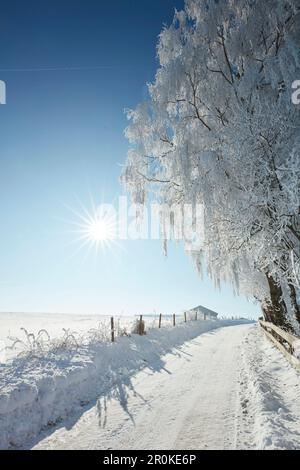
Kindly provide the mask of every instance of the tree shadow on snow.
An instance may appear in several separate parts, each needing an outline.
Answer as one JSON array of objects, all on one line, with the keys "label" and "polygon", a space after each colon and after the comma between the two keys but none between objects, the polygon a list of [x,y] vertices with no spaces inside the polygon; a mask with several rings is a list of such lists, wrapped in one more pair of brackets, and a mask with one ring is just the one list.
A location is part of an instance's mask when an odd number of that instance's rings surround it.
[{"label": "tree shadow on snow", "polygon": [[[146,374],[165,373],[171,375],[171,372],[166,369],[164,356],[169,353],[189,362],[190,353],[183,349],[183,345],[187,340],[192,341],[201,334],[216,334],[208,329],[214,327],[207,322],[203,330],[198,323],[170,328],[166,328],[159,330],[152,330],[145,336],[132,335],[132,336],[119,338],[115,344],[104,343],[91,346],[84,352],[86,360],[87,353],[94,366],[92,373],[85,378],[86,383],[85,388],[83,382],[73,386],[78,389],[72,399],[73,390],[66,390],[70,400],[70,409],[66,408],[65,419],[58,423],[57,419],[55,423],[43,428],[37,436],[22,448],[29,449],[62,427],[68,430],[72,429],[82,415],[94,407],[97,414],[99,426],[105,428],[109,420],[108,411],[108,403],[113,400],[118,402],[134,425],[134,416],[127,402],[130,396],[138,397],[148,407],[152,407],[135,389],[132,379],[139,371],[144,370]],[[68,367],[75,364],[70,358],[56,358],[52,366],[56,373],[65,373],[68,379]],[[84,370],[84,360],[80,362],[80,355],[77,354],[75,363]],[[216,323],[215,328],[221,326]],[[200,344],[199,340],[194,343]],[[22,373],[19,369],[18,374]]]}]

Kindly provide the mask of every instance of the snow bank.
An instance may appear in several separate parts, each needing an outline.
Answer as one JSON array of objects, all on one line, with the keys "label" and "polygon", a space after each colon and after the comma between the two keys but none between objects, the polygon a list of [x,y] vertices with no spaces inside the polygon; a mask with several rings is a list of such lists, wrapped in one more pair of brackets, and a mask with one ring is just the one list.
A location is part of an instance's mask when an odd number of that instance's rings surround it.
[{"label": "snow bank", "polygon": [[244,429],[244,434],[247,438],[247,443],[240,443],[240,447],[247,448],[251,445],[253,449],[266,450],[287,450],[300,448],[300,375],[290,364],[279,350],[266,337],[259,326],[252,327],[242,350],[243,367],[240,380],[241,388],[240,392],[241,408],[239,428]]},{"label": "snow bank", "polygon": [[106,343],[82,347],[78,350],[52,353],[42,358],[16,359],[9,363],[0,366],[1,384],[0,407],[0,448],[18,447],[23,445],[26,441],[35,437],[41,430],[58,422],[80,409],[83,405],[96,400],[99,395],[106,393],[111,389],[128,383],[131,376],[146,366],[158,371],[162,369],[164,364],[161,357],[181,347],[183,343],[207,331],[224,326],[245,323],[240,321],[220,320],[216,321],[197,321],[180,325],[174,328],[153,329],[144,337],[135,335],[119,338],[116,344]]}]

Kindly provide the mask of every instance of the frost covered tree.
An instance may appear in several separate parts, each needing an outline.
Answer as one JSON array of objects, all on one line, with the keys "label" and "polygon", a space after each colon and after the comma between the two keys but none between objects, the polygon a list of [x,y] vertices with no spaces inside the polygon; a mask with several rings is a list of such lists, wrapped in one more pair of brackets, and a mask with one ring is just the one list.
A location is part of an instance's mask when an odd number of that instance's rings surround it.
[{"label": "frost covered tree", "polygon": [[163,204],[203,204],[205,219],[203,228],[204,246],[191,253],[199,269],[204,255],[209,275],[219,284],[224,280],[230,280],[236,291],[241,290],[261,303],[265,318],[285,328],[300,332],[300,246],[299,187],[300,109],[291,103],[292,82],[300,76],[300,0],[186,0],[184,11],[175,12],[173,23],[160,33],[158,47],[159,66],[154,83],[149,85],[149,100],[127,113],[131,123],[125,132],[132,146],[121,178],[135,201],[145,205],[147,194],[154,193]]}]

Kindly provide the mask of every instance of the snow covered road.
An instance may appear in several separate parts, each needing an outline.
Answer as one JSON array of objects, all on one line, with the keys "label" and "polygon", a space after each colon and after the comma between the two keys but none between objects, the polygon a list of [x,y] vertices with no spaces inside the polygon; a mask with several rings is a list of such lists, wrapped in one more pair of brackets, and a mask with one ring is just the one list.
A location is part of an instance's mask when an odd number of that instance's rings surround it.
[{"label": "snow covered road", "polygon": [[33,449],[141,449],[145,450],[156,449],[300,449],[300,375],[291,367],[283,356],[268,340],[258,325],[240,325],[222,328],[202,334],[161,358],[164,365],[157,368],[154,363],[137,373],[127,385],[126,390],[117,387],[113,394],[101,396],[95,405],[57,427],[42,434]]},{"label": "snow covered road", "polygon": [[164,357],[165,365],[163,370],[159,373],[147,368],[137,374],[133,380],[127,397],[119,396],[108,401],[105,397],[99,399],[97,405],[83,414],[76,423],[65,423],[65,428],[61,428],[35,446],[36,449],[215,449],[228,449],[236,447],[236,427],[239,410],[239,375],[241,360],[241,345],[251,326],[243,325],[224,328],[206,333],[186,343],[182,349]]}]

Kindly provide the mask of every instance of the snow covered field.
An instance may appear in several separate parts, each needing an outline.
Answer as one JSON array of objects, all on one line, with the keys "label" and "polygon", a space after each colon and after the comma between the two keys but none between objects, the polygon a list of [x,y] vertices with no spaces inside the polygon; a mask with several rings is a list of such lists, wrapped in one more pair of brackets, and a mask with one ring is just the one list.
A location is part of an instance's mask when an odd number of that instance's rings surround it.
[{"label": "snow covered field", "polygon": [[[33,313],[0,313],[0,362],[4,362],[15,357],[21,352],[27,349],[26,344],[27,343],[26,334],[22,329],[23,328],[37,337],[40,330],[45,330],[41,336],[43,340],[48,340],[47,332],[52,340],[64,337],[64,329],[68,330],[79,342],[85,341],[86,343],[90,341],[93,331],[98,330],[97,340],[100,340],[102,331],[102,340],[108,340],[110,337],[110,317],[101,315],[84,315]],[[130,333],[137,317],[131,316],[115,316],[116,337],[120,330]],[[158,315],[154,316],[144,316],[145,325],[147,329],[158,326]],[[25,342],[25,346],[19,343],[12,349],[8,349],[14,342],[8,338],[17,338]],[[171,316],[163,316],[162,326],[166,326],[172,323]],[[179,323],[183,321],[183,317],[178,315],[177,322]]]},{"label": "snow covered field", "polygon": [[160,329],[153,329],[145,336],[120,337],[116,343],[93,343],[75,348],[67,348],[53,351],[38,357],[33,356],[16,358],[0,365],[0,447],[19,446],[38,435],[40,431],[84,409],[85,404],[93,403],[101,396],[111,397],[118,396],[121,402],[125,402],[131,382],[131,377],[147,366],[157,371],[164,369],[164,356],[169,353],[177,354],[185,341],[190,340],[207,331],[226,325],[233,325],[232,321],[200,321]]},{"label": "snow covered field", "polygon": [[269,341],[257,324],[239,324],[229,321],[190,322],[173,328],[153,329],[145,336],[121,337],[116,344],[104,343],[39,359],[24,360],[20,359],[1,366],[0,423],[0,444],[2,448],[17,447],[40,449],[300,449],[300,374],[292,368],[283,356]]},{"label": "snow covered field", "polygon": [[[37,334],[39,330],[46,329],[51,336],[58,336],[62,334],[62,328],[69,328],[73,331],[83,332],[91,328],[94,328],[100,322],[107,318],[100,315],[78,315],[58,314],[36,313],[0,313],[0,339],[3,340],[9,335],[14,336],[20,335],[20,328],[24,327],[29,331]],[[125,321],[129,317],[124,317]]]},{"label": "snow covered field", "polygon": [[160,364],[150,363],[127,383],[126,393],[121,393],[117,387],[109,394],[100,396],[94,407],[87,408],[81,414],[57,427],[54,433],[46,432],[34,449],[262,449],[300,449],[300,375],[290,366],[282,355],[271,345],[257,325],[245,325],[223,328],[203,334],[175,349],[163,357]]},{"label": "snow covered field", "polygon": [[[81,334],[86,332],[90,329],[95,328],[100,324],[105,324],[109,325],[110,317],[101,315],[86,315],[43,313],[0,313],[0,340],[5,340],[9,336],[21,336],[21,328],[26,328],[27,331],[37,335],[40,330],[45,329],[53,338],[61,336],[63,333],[63,328],[68,329],[73,332]],[[116,316],[115,318],[120,320],[123,326],[129,327],[134,320],[134,316]]]}]

